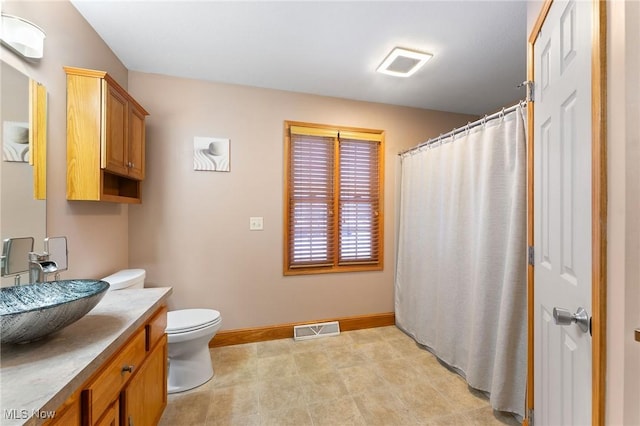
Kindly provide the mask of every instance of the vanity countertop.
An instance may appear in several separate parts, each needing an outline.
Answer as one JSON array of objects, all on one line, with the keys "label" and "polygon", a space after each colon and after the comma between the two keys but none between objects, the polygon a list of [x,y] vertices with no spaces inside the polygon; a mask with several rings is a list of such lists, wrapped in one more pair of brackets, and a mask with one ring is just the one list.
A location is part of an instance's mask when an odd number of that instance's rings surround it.
[{"label": "vanity countertop", "polygon": [[84,317],[64,329],[41,340],[27,344],[4,344],[0,349],[0,425],[42,424],[45,420],[46,414],[60,407],[116,351],[163,303],[171,293],[171,287],[123,290],[108,292],[96,307]]}]

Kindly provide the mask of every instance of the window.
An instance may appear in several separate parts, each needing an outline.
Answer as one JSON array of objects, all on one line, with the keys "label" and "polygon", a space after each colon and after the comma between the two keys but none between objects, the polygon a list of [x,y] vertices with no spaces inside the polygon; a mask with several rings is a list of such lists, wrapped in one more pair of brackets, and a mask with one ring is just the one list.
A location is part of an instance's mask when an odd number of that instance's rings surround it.
[{"label": "window", "polygon": [[285,122],[285,188],[284,275],[372,270],[381,270],[383,266],[383,190],[383,146],[384,136],[382,131],[342,128],[302,123]]}]

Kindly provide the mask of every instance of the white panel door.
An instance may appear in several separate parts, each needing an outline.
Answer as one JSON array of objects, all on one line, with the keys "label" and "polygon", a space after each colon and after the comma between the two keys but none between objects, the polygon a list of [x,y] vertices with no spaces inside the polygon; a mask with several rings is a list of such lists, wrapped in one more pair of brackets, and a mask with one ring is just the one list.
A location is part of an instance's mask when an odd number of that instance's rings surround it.
[{"label": "white panel door", "polygon": [[591,315],[591,245],[591,152],[592,148],[591,111],[591,1],[554,1],[535,44],[534,169],[534,237],[535,249],[534,282],[534,400],[536,425],[591,425],[591,371],[592,357],[590,332],[581,330],[576,324],[562,326],[554,324],[554,307],[564,308],[574,314],[580,306]]}]

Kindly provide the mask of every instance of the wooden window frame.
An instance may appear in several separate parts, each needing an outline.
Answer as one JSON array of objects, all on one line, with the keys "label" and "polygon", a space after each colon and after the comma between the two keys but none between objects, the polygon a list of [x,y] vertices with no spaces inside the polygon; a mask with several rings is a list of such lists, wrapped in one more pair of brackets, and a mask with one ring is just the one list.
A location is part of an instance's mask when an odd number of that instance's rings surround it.
[{"label": "wooden window frame", "polygon": [[[384,131],[380,130],[290,121],[284,121],[284,141],[283,222],[283,275],[301,275],[331,273],[372,271],[381,271],[384,267],[384,158],[385,149]],[[331,132],[349,134],[371,135],[370,141],[375,141],[379,144],[378,153],[378,194],[377,227],[378,243],[377,248],[378,258],[377,262],[360,264],[354,262],[340,265],[340,251],[339,220],[340,206],[339,200],[340,194],[340,173],[339,138],[336,137],[334,145],[333,186],[334,207],[331,215],[334,237],[334,259],[330,264],[302,266],[290,266],[290,239],[292,238],[290,230],[290,211],[291,191],[289,185],[291,169],[291,127],[300,127],[308,129],[318,129],[318,133]],[[354,140],[351,138],[344,138],[348,140]]]}]

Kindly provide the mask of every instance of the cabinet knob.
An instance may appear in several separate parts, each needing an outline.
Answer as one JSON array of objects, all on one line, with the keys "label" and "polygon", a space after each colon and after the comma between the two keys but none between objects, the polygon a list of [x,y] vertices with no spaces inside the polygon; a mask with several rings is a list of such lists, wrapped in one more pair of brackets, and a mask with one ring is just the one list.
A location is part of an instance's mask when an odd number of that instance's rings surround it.
[{"label": "cabinet knob", "polygon": [[134,369],[134,365],[124,365],[121,370],[121,374],[123,374],[127,372],[132,373]]}]

